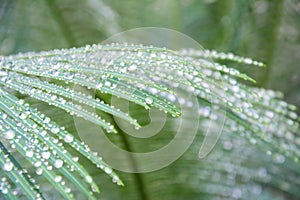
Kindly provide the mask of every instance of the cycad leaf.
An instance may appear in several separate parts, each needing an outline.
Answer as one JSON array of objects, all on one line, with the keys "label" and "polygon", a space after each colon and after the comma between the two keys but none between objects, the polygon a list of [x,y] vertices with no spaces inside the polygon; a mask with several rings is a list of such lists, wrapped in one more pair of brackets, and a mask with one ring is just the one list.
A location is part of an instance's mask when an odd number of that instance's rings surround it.
[{"label": "cycad leaf", "polygon": [[[232,149],[234,145],[240,148],[240,142],[245,146],[243,158],[235,148],[232,152],[214,153],[207,162],[199,167],[199,173],[196,177],[204,181],[201,185],[201,189],[193,190],[193,183],[186,183],[190,188],[185,191],[192,190],[195,194],[202,193],[209,196],[219,196],[223,199],[238,196],[252,184],[258,184],[264,182],[261,176],[256,174],[255,168],[247,163],[253,160],[251,153],[259,151],[252,147],[256,146],[279,163],[292,160],[298,164],[300,155],[299,141],[299,119],[295,111],[295,107],[280,100],[281,94],[276,92],[250,87],[240,83],[234,78],[242,78],[246,80],[255,81],[245,74],[207,59],[209,56],[262,66],[261,63],[232,55],[212,52],[182,51],[178,52],[160,48],[136,45],[114,44],[105,46],[97,45],[35,53],[28,53],[2,57],[0,63],[0,86],[1,98],[0,108],[2,116],[1,121],[1,138],[7,143],[1,142],[2,147],[8,149],[6,155],[13,156],[12,150],[14,149],[36,167],[36,174],[44,176],[65,198],[71,199],[75,198],[68,184],[72,185],[83,193],[87,198],[95,198],[93,192],[98,192],[98,187],[85,167],[77,162],[77,158],[66,149],[70,148],[81,154],[106,173],[119,185],[124,185],[111,168],[64,128],[59,126],[49,118],[17,97],[21,94],[26,95],[89,121],[102,127],[108,132],[116,132],[115,125],[101,118],[101,116],[90,111],[93,108],[118,117],[138,127],[137,119],[101,100],[94,100],[92,96],[73,90],[74,85],[79,85],[85,88],[95,90],[125,99],[148,109],[154,107],[164,111],[173,117],[177,117],[182,113],[178,107],[191,108],[191,112],[197,112],[205,118],[201,121],[205,127],[208,121],[212,121],[216,127],[221,125],[217,120],[226,111],[227,118],[224,124],[224,131],[231,142],[221,137],[225,149]],[[274,171],[268,183],[283,190],[291,195],[297,196],[295,189],[297,184],[292,177],[292,173],[299,174],[299,170],[293,168],[282,181],[277,177]],[[237,185],[224,178],[212,179],[201,172],[209,173],[218,173],[217,177],[222,177],[226,174],[245,177],[251,174],[252,181]],[[34,188],[27,190],[21,187],[22,193],[27,196],[40,195]],[[194,95],[199,100],[199,109],[185,97],[190,94]],[[149,187],[154,191],[156,182],[151,175],[145,175],[145,179],[152,181]],[[9,162],[3,153],[1,160],[2,167]],[[162,172],[162,177],[171,172],[177,174],[177,169]],[[288,180],[295,184],[288,187],[283,186]],[[236,157],[236,162],[228,163],[228,158]],[[211,167],[218,159],[222,165]],[[187,178],[178,176],[177,182],[181,182]],[[138,148],[139,144],[131,141],[129,144]],[[230,195],[231,187],[235,187],[236,191]],[[250,195],[255,196],[252,192],[245,192],[245,196]],[[152,193],[154,199],[162,194]],[[263,161],[267,157],[259,156],[258,160]],[[9,176],[13,176],[14,170],[7,172]],[[166,132],[175,132],[171,126]],[[6,136],[7,132],[12,133],[13,137]],[[200,126],[199,137],[203,138]],[[25,184],[31,184],[25,178]],[[7,189],[7,195],[13,194]],[[220,144],[215,147],[220,149]],[[15,180],[10,180],[18,185]],[[186,132],[191,130],[187,127]],[[231,170],[227,171],[228,165]],[[164,181],[169,184],[169,180]]]}]

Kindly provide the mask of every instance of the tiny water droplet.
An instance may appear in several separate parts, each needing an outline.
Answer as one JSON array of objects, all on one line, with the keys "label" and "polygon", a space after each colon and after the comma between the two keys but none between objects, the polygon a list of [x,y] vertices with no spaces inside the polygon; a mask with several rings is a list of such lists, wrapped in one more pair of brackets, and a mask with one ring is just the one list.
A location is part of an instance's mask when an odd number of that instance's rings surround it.
[{"label": "tiny water droplet", "polygon": [[252,138],[250,140],[251,144],[256,144],[257,143],[256,139]]},{"label": "tiny water droplet", "polygon": [[152,104],[153,103],[153,99],[149,97],[148,96],[145,100],[146,103],[148,104]]}]

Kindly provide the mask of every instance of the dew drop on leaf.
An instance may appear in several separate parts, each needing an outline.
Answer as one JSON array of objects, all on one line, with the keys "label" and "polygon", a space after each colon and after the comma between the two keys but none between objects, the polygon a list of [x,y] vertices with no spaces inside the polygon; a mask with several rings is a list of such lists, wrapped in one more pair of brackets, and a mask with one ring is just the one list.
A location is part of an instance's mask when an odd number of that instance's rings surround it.
[{"label": "dew drop on leaf", "polygon": [[34,163],[34,164],[35,167],[39,167],[43,164],[39,161],[38,161]]},{"label": "dew drop on leaf", "polygon": [[104,173],[111,174],[112,173],[112,169],[108,167],[105,167],[104,171],[106,172]]},{"label": "dew drop on leaf", "polygon": [[42,121],[45,123],[49,123],[50,122],[50,118],[48,117],[47,117]]},{"label": "dew drop on leaf", "polygon": [[85,180],[87,183],[92,183],[93,181],[92,177],[91,176],[87,176],[86,175]]},{"label": "dew drop on leaf", "polygon": [[42,157],[45,159],[49,159],[51,155],[51,153],[47,151],[46,152],[42,152]]},{"label": "dew drop on leaf", "polygon": [[26,156],[30,158],[33,156],[34,152],[30,150],[26,152]]},{"label": "dew drop on leaf", "polygon": [[55,167],[57,168],[61,168],[63,165],[63,161],[61,159],[57,159],[54,164]]},{"label": "dew drop on leaf", "polygon": [[51,127],[51,132],[55,134],[57,134],[59,132],[59,128],[55,127],[53,127],[52,129]]},{"label": "dew drop on leaf", "polygon": [[13,168],[13,163],[9,162],[6,162],[3,166],[3,170],[6,171],[11,171]]},{"label": "dew drop on leaf", "polygon": [[43,169],[39,168],[36,170],[36,174],[38,175],[42,175],[43,171]]},{"label": "dew drop on leaf", "polygon": [[73,157],[72,160],[76,162],[78,162],[79,158],[80,157]]},{"label": "dew drop on leaf", "polygon": [[146,103],[148,104],[152,104],[153,103],[153,99],[149,97],[148,96],[145,100]]},{"label": "dew drop on leaf", "polygon": [[54,180],[56,181],[54,182],[59,182],[63,179],[62,178],[61,176],[56,176]]},{"label": "dew drop on leaf", "polygon": [[67,134],[64,139],[65,142],[68,143],[72,142],[74,140],[74,136],[70,134]]},{"label": "dew drop on leaf", "polygon": [[6,139],[13,139],[15,136],[15,132],[11,130],[9,130],[4,133],[6,134],[4,134]]}]

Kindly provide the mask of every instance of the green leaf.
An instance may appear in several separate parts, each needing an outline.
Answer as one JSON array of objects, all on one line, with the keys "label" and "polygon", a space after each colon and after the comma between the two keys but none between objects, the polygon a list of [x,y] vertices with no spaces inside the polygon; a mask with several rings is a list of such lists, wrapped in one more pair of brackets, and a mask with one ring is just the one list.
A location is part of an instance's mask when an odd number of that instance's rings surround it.
[{"label": "green leaf", "polygon": [[[254,82],[251,78],[234,69],[209,60],[204,56],[198,60],[199,53],[190,50],[188,56],[183,53],[160,48],[137,45],[114,44],[110,45],[95,45],[77,48],[47,51],[37,53],[33,52],[2,57],[0,61],[0,107],[2,118],[0,118],[2,146],[10,157],[15,156],[12,152],[16,151],[31,164],[31,168],[22,163],[34,177],[43,176],[65,199],[77,199],[77,193],[91,199],[97,199],[99,190],[97,184],[103,179],[97,177],[99,168],[111,177],[119,186],[124,184],[113,170],[86,145],[77,138],[74,132],[69,131],[56,122],[59,114],[48,116],[42,113],[55,108],[64,112],[59,115],[64,118],[70,115],[82,118],[103,128],[108,132],[119,133],[109,136],[120,146],[126,144],[127,150],[147,150],[143,142],[125,135],[111,117],[118,117],[139,128],[137,121],[145,117],[141,114],[132,116],[107,102],[103,94],[119,97],[147,109],[155,108],[169,114],[161,136],[149,138],[151,147],[159,148],[162,142],[168,141],[176,131],[179,121],[173,121],[185,111],[186,116],[193,116],[194,111],[204,118],[192,119],[199,121],[197,144],[204,141],[205,131],[212,124],[211,129],[223,128],[222,138],[205,162],[192,160],[191,156],[197,157],[198,146],[194,146],[179,161],[167,168],[155,173],[136,175],[123,175],[130,186],[133,176],[142,191],[133,191],[129,186],[115,194],[122,196],[122,192],[127,191],[146,199],[173,198],[172,194],[181,187],[194,198],[201,194],[208,197],[235,198],[243,197],[256,198],[258,194],[273,196],[272,188],[278,188],[289,195],[297,197],[296,189],[298,184],[292,176],[299,175],[300,140],[299,133],[299,118],[295,112],[295,107],[284,102],[281,93],[252,87],[240,83],[236,78],[240,78]],[[13,177],[15,170],[7,172],[14,187],[20,187],[22,194],[30,197],[43,194],[33,187],[28,189],[24,184],[30,184],[27,179],[21,180],[21,186]],[[40,111],[26,102],[33,99],[49,104]],[[290,162],[291,169],[285,173],[284,179],[273,168],[282,169],[283,162]],[[93,96],[76,90],[76,86],[80,86],[91,92],[95,90],[101,93],[95,100]],[[78,154],[91,162],[78,163]],[[189,101],[188,95],[194,96],[198,101],[198,105]],[[236,56],[230,56],[234,62],[247,62]],[[261,184],[268,184],[271,190],[261,191]],[[3,154],[1,158],[2,167],[6,162],[15,162],[7,160]],[[188,173],[179,174],[184,167],[188,167]],[[241,177],[240,183],[229,177]],[[219,121],[226,112],[226,122]],[[186,134],[196,127],[186,127]],[[208,53],[224,58],[223,54]],[[26,95],[32,99],[25,99],[20,95]],[[178,174],[172,181],[168,177]],[[158,185],[164,188],[156,192]],[[132,111],[138,112],[138,107],[134,107]],[[102,113],[92,112],[95,108]],[[144,191],[146,186],[150,192]],[[14,194],[7,190],[8,195]],[[262,167],[257,171],[258,166]]]}]

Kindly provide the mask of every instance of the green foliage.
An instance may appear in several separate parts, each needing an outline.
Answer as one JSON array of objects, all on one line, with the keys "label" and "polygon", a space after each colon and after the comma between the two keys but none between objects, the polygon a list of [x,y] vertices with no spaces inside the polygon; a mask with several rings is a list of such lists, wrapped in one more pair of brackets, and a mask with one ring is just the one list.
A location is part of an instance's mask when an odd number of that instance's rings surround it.
[{"label": "green foliage", "polygon": [[[294,111],[295,107],[280,100],[283,94],[269,90],[253,88],[240,83],[237,79],[254,80],[236,70],[208,60],[212,57],[261,66],[264,64],[248,59],[228,54],[207,51],[183,50],[178,52],[154,47],[117,44],[103,46],[97,45],[36,53],[19,54],[1,58],[0,72],[1,96],[1,153],[2,179],[2,193],[8,198],[13,195],[44,199],[35,180],[35,176],[43,176],[66,200],[75,198],[71,189],[78,190],[88,198],[95,198],[92,192],[100,192],[92,177],[82,163],[78,162],[77,153],[81,154],[110,176],[118,185],[123,185],[120,179],[104,161],[94,153],[83,143],[76,139],[74,135],[20,98],[20,94],[28,96],[63,110],[72,115],[83,118],[104,128],[108,133],[117,131],[114,125],[80,105],[94,108],[123,119],[137,127],[141,125],[128,114],[101,100],[72,89],[74,84],[122,98],[148,109],[155,107],[170,114],[171,117],[178,117],[181,113],[179,107],[198,107],[188,102],[187,95],[192,94],[197,97],[200,105],[198,112],[206,119],[200,121],[205,124],[207,120],[213,121],[216,126],[221,126],[218,120],[225,110],[227,118],[223,128],[223,132],[230,132],[230,137],[238,136],[247,138],[251,145],[257,146],[264,152],[272,156],[275,162],[282,163],[287,159],[298,163],[300,155],[300,145],[298,117]],[[31,166],[23,167],[25,160],[20,163],[14,157],[21,154],[35,169],[35,175]],[[286,192],[298,196],[294,192],[297,182],[289,181],[293,184],[286,188]],[[203,182],[206,187],[218,188],[207,182]],[[243,169],[238,162],[232,166]],[[244,176],[249,166],[240,172]],[[274,182],[276,186],[281,187],[279,183]],[[213,155],[211,162],[216,159]],[[71,149],[78,151],[72,153]],[[222,164],[227,163],[221,159]],[[223,169],[213,168],[218,171]]]},{"label": "green foliage", "polygon": [[[0,55],[0,70],[0,199],[34,199],[38,197],[48,199],[94,199],[282,199],[299,199],[299,120],[295,106],[286,103],[283,98],[299,107],[299,51],[299,21],[300,5],[297,0],[242,0],[238,1],[226,0],[182,0],[178,1],[144,0],[82,0],[20,1],[2,0],[0,4]],[[146,152],[158,149],[171,140],[176,132],[176,122],[182,115],[193,116],[196,111],[201,116],[199,129],[194,142],[182,157],[168,167],[151,173],[135,174],[117,172],[123,182],[100,157],[82,142],[77,134],[74,119],[81,117],[114,134],[106,133],[107,137],[119,147],[132,152]],[[264,62],[268,66],[248,58],[238,57],[230,53],[218,53],[214,51],[182,50],[177,52],[151,47],[115,45],[111,46],[94,45],[75,49],[53,50],[51,49],[78,47],[88,44],[98,44],[115,33],[134,28],[146,26],[171,28],[188,35],[207,48],[248,56]],[[125,124],[139,127],[149,123],[148,109],[155,110],[157,108],[169,113],[164,129],[156,136],[142,140],[127,135],[120,129],[113,116],[123,119]],[[199,149],[205,138],[205,130],[212,126],[220,129],[224,122],[224,126],[219,140],[210,155],[202,160],[198,160]],[[111,105],[111,96],[117,96],[130,101],[130,114]],[[200,108],[183,112],[186,107],[191,106],[190,102],[182,103],[189,94],[197,96]],[[226,122],[213,121],[226,111]],[[284,93],[250,87],[248,85],[279,90]],[[87,89],[88,93],[77,91],[73,87]],[[185,132],[193,131],[193,126],[186,126]],[[91,135],[94,146],[100,143]],[[11,55],[29,51],[40,52]],[[124,181],[125,187],[112,184],[112,180],[121,186]],[[243,63],[260,67],[247,66],[241,67]],[[110,156],[115,158],[114,152],[110,152]],[[90,94],[96,90],[95,97]],[[99,186],[102,193],[97,193]],[[87,133],[90,127],[85,126]]]}]

